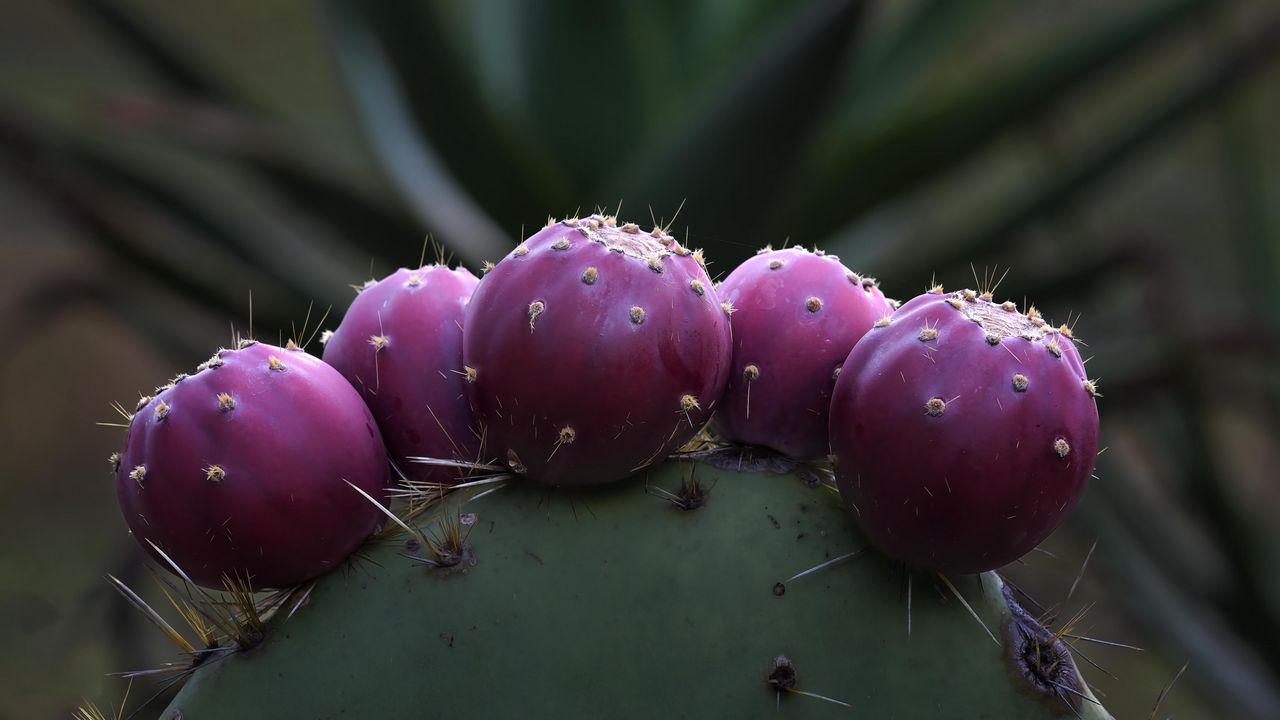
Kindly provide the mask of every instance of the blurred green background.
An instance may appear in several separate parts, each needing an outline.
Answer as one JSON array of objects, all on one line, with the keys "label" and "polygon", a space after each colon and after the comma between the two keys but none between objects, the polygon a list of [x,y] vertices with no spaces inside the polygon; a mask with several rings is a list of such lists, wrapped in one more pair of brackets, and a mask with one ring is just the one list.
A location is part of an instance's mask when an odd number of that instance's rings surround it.
[{"label": "blurred green background", "polygon": [[[0,550],[0,718],[66,717],[81,699],[118,699],[125,685],[105,672],[160,666],[173,654],[102,578],[109,571],[152,596],[153,585],[118,515],[105,457],[123,441],[107,402],[124,401],[197,363],[248,323],[251,291],[255,333],[272,339],[332,305],[331,329],[353,295],[348,285],[417,262],[427,232],[474,270],[547,220],[604,205],[641,224],[674,218],[676,234],[706,251],[718,276],[765,243],[818,244],[905,301],[936,279],[951,288],[975,284],[971,274],[1012,268],[997,295],[1033,301],[1059,322],[1071,319],[1101,380],[1104,453],[1086,500],[1062,531],[1006,574],[1065,617],[1087,606],[1086,635],[1146,647],[1141,653],[1084,642],[1086,675],[1118,718],[1144,717],[1184,661],[1190,666],[1157,717],[1280,718],[1280,364],[1276,363],[1280,316],[1271,306],[1280,276],[1280,8],[1275,2],[938,0],[780,2],[764,0],[374,2],[90,0],[0,1],[0,399],[4,462]],[[1070,592],[1095,541],[1084,579]],[[155,690],[138,682],[135,701]]]}]

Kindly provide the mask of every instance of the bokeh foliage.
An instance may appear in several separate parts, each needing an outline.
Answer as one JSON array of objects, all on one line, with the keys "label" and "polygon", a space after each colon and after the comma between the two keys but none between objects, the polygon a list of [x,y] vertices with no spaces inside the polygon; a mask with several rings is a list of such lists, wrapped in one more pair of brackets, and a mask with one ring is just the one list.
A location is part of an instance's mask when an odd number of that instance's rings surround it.
[{"label": "bokeh foliage", "polygon": [[26,331],[84,302],[108,308],[170,358],[175,372],[208,354],[211,323],[245,322],[249,292],[259,335],[290,334],[312,304],[335,320],[351,297],[346,284],[416,261],[426,232],[474,269],[547,219],[606,206],[635,221],[669,221],[723,273],[763,243],[818,244],[904,300],[931,283],[972,284],[971,271],[1012,268],[998,294],[1032,300],[1083,335],[1102,381],[1105,446],[1096,481],[1062,545],[1077,553],[1051,571],[1014,567],[1049,589],[1071,580],[1084,547],[1099,539],[1091,573],[1104,573],[1113,631],[1129,621],[1177,664],[1189,658],[1195,688],[1224,712],[1250,718],[1280,716],[1280,597],[1275,438],[1280,431],[1280,374],[1274,361],[1280,318],[1268,305],[1280,278],[1280,144],[1271,119],[1280,108],[1280,11],[1270,3],[1145,0],[1131,3],[770,1],[760,0],[549,1],[237,3],[180,10],[153,0],[66,0],[28,12],[92,45],[75,56],[97,67],[59,66],[55,51],[12,37],[6,67],[0,78],[0,173],[50,212],[110,270],[34,289],[14,302]]}]

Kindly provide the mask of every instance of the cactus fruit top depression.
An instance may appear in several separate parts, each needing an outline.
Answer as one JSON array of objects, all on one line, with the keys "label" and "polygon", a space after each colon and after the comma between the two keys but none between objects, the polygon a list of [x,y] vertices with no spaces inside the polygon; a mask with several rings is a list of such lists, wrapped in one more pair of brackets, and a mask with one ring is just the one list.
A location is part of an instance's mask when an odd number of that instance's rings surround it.
[{"label": "cactus fruit top depression", "polygon": [[477,418],[485,429],[488,453],[509,465],[513,471],[553,485],[586,485],[617,480],[659,460],[694,436],[708,419],[724,390],[730,363],[729,308],[721,306],[699,253],[688,251],[660,228],[647,233],[631,223],[619,225],[613,217],[595,216],[552,223],[526,240],[484,276],[469,305],[465,321],[464,358]]},{"label": "cactus fruit top depression", "polygon": [[893,303],[885,298],[873,279],[859,276],[844,266],[836,256],[794,248],[775,251],[767,248],[732,271],[716,291],[737,310],[733,320],[733,361],[727,390],[714,422],[722,440],[769,447],[790,457],[804,460],[820,458],[828,454],[827,419],[834,382],[848,353],[873,324],[893,311]]},{"label": "cactus fruit top depression", "polygon": [[376,529],[382,516],[375,506],[350,487],[348,481],[375,498],[382,498],[388,473],[385,450],[374,420],[357,393],[338,372],[293,345],[286,349],[247,340],[238,350],[220,350],[192,376],[181,376],[140,401],[129,428],[124,451],[116,458],[117,495],[124,518],[138,542],[164,566],[152,543],[198,584],[221,588],[225,576],[259,589],[291,586],[334,569]]},{"label": "cactus fruit top depression", "polygon": [[1023,315],[1012,302],[995,304],[987,293],[968,291],[946,294],[937,288],[908,302],[870,332],[851,351],[834,390],[830,420],[830,440],[841,495],[857,516],[869,540],[891,557],[943,572],[972,573],[998,568],[1029,552],[1061,524],[1083,493],[1093,469],[1098,446],[1096,387],[1087,377],[1068,327],[1050,327],[1033,308]]},{"label": "cactus fruit top depression", "polygon": [[365,284],[336,331],[326,340],[322,359],[343,374],[360,393],[372,411],[393,459],[406,477],[413,481],[446,483],[458,481],[457,475],[446,469],[405,461],[406,457],[421,456],[477,461],[479,444],[465,392],[462,368],[462,323],[465,307],[478,281],[468,270],[434,265],[412,270],[403,268],[380,281]]}]

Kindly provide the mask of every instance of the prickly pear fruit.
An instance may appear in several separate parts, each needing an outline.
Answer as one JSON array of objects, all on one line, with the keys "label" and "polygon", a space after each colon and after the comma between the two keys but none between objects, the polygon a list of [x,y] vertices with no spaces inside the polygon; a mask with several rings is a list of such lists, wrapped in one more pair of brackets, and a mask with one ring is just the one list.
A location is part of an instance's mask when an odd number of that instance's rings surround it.
[{"label": "prickly pear fruit", "polygon": [[893,309],[872,278],[862,277],[846,268],[836,256],[794,248],[778,250],[767,248],[735,269],[717,288],[721,298],[733,305],[733,358],[727,390],[714,422],[721,439],[742,444],[765,446],[796,459],[822,458],[828,454],[827,422],[831,393],[843,362],[858,340]]},{"label": "prickly pear fruit", "polygon": [[[668,461],[650,469],[650,495],[639,482],[557,491],[548,503],[547,488],[525,481],[472,500],[482,489],[455,491],[430,515],[418,516],[430,534],[448,520],[473,529],[464,541],[475,564],[460,568],[431,567],[406,560],[405,536],[369,547],[369,563],[321,579],[297,613],[277,613],[259,647],[199,666],[162,717],[414,717],[429,711],[438,717],[819,718],[1107,718],[1080,678],[1065,648],[1002,594],[999,577],[956,578],[954,584],[993,634],[1008,644],[1003,654],[958,603],[920,602],[921,593],[949,589],[916,572],[911,637],[902,578],[882,559],[867,553],[792,581],[791,576],[862,547],[852,518],[831,494],[790,477],[698,467],[693,483],[687,466]],[[680,498],[703,497],[697,509],[657,495],[660,487]]]},{"label": "prickly pear fruit", "polygon": [[457,481],[459,475],[449,470],[406,461],[406,457],[421,456],[477,461],[479,444],[466,395],[462,356],[462,324],[465,308],[479,280],[465,269],[432,265],[413,270],[401,269],[378,282],[365,284],[337,329],[326,341],[322,359],[340,372],[360,392],[376,420],[390,454],[405,477],[413,481],[447,483]]},{"label": "prickly pear fruit", "polygon": [[342,376],[318,359],[293,346],[287,349],[250,341],[237,350],[220,350],[193,375],[180,376],[138,403],[117,470],[117,495],[126,524],[143,547],[168,568],[152,543],[198,584],[221,588],[224,576],[256,588],[285,587],[313,578],[335,568],[380,525],[380,511],[347,484],[353,484],[377,499],[384,494],[388,471],[385,450],[374,421],[358,394]]},{"label": "prickly pear fruit", "polygon": [[647,233],[630,223],[619,226],[613,217],[595,216],[552,223],[518,246],[483,278],[467,309],[464,337],[464,355],[474,406],[487,434],[488,452],[519,473],[553,485],[581,485],[614,481],[659,460],[694,436],[710,415],[725,389],[731,349],[728,319],[703,266],[700,252],[689,252],[659,228]]},{"label": "prickly pear fruit", "polygon": [[972,573],[1001,567],[1027,553],[1058,527],[1082,495],[1093,469],[1099,440],[1095,384],[1088,379],[1068,327],[1052,328],[1033,308],[1023,315],[1013,303],[994,304],[989,294],[967,291],[945,294],[938,288],[903,305],[886,324],[869,332],[847,358],[831,401],[830,438],[839,490],[870,540],[888,556],[936,570],[954,573]]}]

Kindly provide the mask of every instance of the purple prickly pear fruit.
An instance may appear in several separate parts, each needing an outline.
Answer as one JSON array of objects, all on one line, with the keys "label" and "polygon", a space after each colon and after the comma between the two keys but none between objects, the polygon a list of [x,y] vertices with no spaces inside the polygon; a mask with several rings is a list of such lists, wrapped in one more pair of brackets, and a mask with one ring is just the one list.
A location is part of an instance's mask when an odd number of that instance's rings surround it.
[{"label": "purple prickly pear fruit", "polygon": [[765,446],[796,459],[814,459],[828,455],[828,416],[831,394],[842,363],[858,340],[877,322],[894,310],[871,278],[861,277],[844,266],[836,256],[794,248],[775,251],[768,247],[735,269],[717,288],[721,298],[733,306],[733,359],[726,393],[714,421],[721,439],[737,443]]},{"label": "purple prickly pear fruit", "polygon": [[389,477],[385,449],[374,420],[358,393],[334,369],[290,344],[288,349],[249,341],[236,350],[220,350],[193,375],[180,377],[139,402],[116,473],[117,495],[125,521],[140,544],[167,568],[167,564],[151,545],[155,545],[198,584],[220,588],[224,577],[233,577],[258,589],[290,586],[318,576],[336,567],[378,527],[383,514],[348,483],[381,500]]},{"label": "purple prickly pear fruit", "polygon": [[405,477],[414,481],[445,483],[458,482],[458,472],[406,461],[407,457],[420,456],[477,461],[479,444],[466,394],[462,355],[462,322],[467,304],[479,280],[464,268],[452,269],[434,264],[416,270],[402,269],[361,289],[337,330],[326,339],[322,359],[340,372],[361,394],[371,410],[390,453]]},{"label": "purple prickly pear fruit", "polygon": [[1098,448],[1097,387],[1088,378],[1068,327],[1053,328],[1032,308],[1024,315],[1011,302],[993,303],[989,294],[966,291],[948,294],[937,288],[904,304],[887,322],[869,332],[850,354],[836,384],[831,406],[830,441],[841,495],[856,515],[869,540],[891,557],[943,572],[972,573],[998,568],[1026,554],[1055,530],[1080,499],[1093,469]]},{"label": "purple prickly pear fruit", "polygon": [[731,354],[728,308],[721,304],[703,265],[701,253],[688,251],[659,228],[647,233],[630,223],[618,225],[613,217],[597,215],[550,224],[516,248],[483,278],[467,309],[463,351],[474,405],[485,428],[488,451],[516,471],[552,485],[587,485],[617,480],[661,459],[693,437],[708,419],[723,393]]}]

